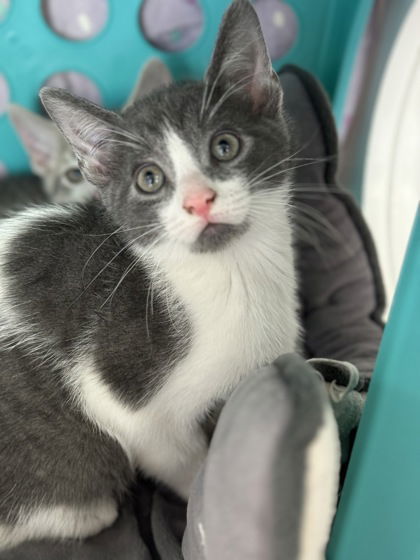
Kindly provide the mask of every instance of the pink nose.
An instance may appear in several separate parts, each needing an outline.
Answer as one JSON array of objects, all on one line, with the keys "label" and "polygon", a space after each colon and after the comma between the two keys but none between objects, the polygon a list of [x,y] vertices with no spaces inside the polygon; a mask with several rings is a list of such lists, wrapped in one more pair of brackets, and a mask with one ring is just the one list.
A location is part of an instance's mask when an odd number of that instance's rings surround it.
[{"label": "pink nose", "polygon": [[187,195],[184,200],[183,207],[189,214],[194,214],[203,218],[208,219],[209,212],[213,203],[216,198],[216,193],[211,189],[206,187],[202,189],[193,191]]}]

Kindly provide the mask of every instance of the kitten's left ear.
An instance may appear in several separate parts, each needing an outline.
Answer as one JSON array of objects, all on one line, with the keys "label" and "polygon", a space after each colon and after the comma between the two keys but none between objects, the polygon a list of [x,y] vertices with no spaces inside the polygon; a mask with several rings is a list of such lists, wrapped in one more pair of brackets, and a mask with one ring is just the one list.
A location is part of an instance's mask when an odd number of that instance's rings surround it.
[{"label": "kitten's left ear", "polygon": [[134,87],[128,99],[121,110],[124,110],[139,99],[148,95],[154,91],[170,84],[173,80],[169,69],[161,59],[157,58],[152,58],[142,67]]},{"label": "kitten's left ear", "polygon": [[257,14],[248,0],[234,0],[224,16],[222,21],[212,59],[205,78],[208,87],[218,87],[228,95],[236,96],[251,103],[252,110],[257,113],[276,116],[280,113],[282,98],[282,89],[277,75],[273,70]]},{"label": "kitten's left ear", "polygon": [[121,117],[115,113],[104,109],[84,99],[73,95],[63,89],[45,87],[40,90],[40,97],[45,108],[51,118],[56,124],[75,153],[81,172],[90,183],[100,187],[106,186],[111,180],[113,175],[118,169],[119,156],[121,155],[121,145],[128,143],[128,132],[123,130]]}]

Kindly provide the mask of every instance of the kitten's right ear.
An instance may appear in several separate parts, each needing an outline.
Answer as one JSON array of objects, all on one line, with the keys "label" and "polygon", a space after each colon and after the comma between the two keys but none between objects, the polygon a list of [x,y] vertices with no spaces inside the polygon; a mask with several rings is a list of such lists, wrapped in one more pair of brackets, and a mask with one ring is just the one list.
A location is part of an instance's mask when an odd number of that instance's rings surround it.
[{"label": "kitten's right ear", "polygon": [[45,109],[61,131],[67,141],[71,146],[77,158],[81,172],[90,183],[100,187],[107,185],[118,168],[118,163],[121,152],[120,145],[129,143],[128,132],[123,130],[121,117],[115,113],[104,109],[84,99],[73,95],[63,89],[45,87],[41,89],[40,96]]},{"label": "kitten's right ear", "polygon": [[61,136],[55,125],[48,119],[30,111],[16,104],[11,104],[8,109],[8,113],[12,124],[18,134],[29,157],[32,171],[39,176],[43,177],[54,167],[55,163],[59,157],[62,140]]},{"label": "kitten's right ear", "polygon": [[233,0],[223,17],[212,58],[205,77],[205,83],[211,93],[218,86],[224,93],[223,99],[236,96],[240,102],[250,103],[253,112],[273,117],[280,115],[282,102],[282,89],[277,75],[273,69],[257,13],[249,0]]},{"label": "kitten's right ear", "polygon": [[139,99],[148,95],[153,91],[168,85],[172,83],[173,79],[169,69],[161,59],[157,58],[152,58],[144,65],[140,72],[135,85],[128,99],[124,105],[122,110],[124,110]]}]

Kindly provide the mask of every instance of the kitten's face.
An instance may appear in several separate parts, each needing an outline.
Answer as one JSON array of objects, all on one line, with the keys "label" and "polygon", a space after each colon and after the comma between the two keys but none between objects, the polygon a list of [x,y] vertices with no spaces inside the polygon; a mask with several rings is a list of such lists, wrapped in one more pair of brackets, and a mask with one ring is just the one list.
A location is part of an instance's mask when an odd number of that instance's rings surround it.
[{"label": "kitten's face", "polygon": [[[219,108],[214,104],[224,92],[214,92],[214,101],[201,117],[201,110],[205,88],[203,84],[191,83],[171,87],[136,105],[123,115],[124,128],[129,131],[133,145],[121,147],[115,144],[115,159],[120,163],[113,173],[109,188],[104,190],[104,200],[118,223],[131,230],[129,237],[143,246],[149,246],[154,243],[165,243],[172,246],[180,244],[196,252],[221,250],[246,232],[260,220],[266,222],[268,205],[286,204],[288,194],[286,164],[278,165],[283,159],[287,159],[288,147],[287,131],[282,120],[254,114],[244,102],[240,107],[234,98],[227,99]],[[276,180],[266,179],[274,174]]]},{"label": "kitten's face", "polygon": [[239,240],[247,231],[266,229],[274,215],[284,214],[288,196],[287,160],[289,151],[287,130],[281,111],[281,87],[272,69],[256,14],[248,0],[235,0],[224,18],[212,60],[204,82],[182,84],[163,89],[136,103],[119,115],[102,109],[59,90],[43,90],[42,96],[45,106],[75,150],[84,176],[101,189],[102,199],[115,221],[137,246],[149,249],[164,244],[170,247],[183,246],[194,252],[211,252],[223,250]]}]

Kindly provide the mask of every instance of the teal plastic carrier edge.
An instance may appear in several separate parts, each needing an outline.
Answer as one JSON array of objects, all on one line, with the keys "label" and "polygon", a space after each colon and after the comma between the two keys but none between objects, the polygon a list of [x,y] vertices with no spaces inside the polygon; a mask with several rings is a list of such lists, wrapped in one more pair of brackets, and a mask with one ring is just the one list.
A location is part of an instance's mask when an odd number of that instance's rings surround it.
[{"label": "teal plastic carrier edge", "polygon": [[419,513],[420,495],[419,473],[420,463],[420,209],[416,219],[379,353],[365,408],[360,425],[334,525],[328,553],[328,560],[418,560],[420,556],[420,517]]}]

